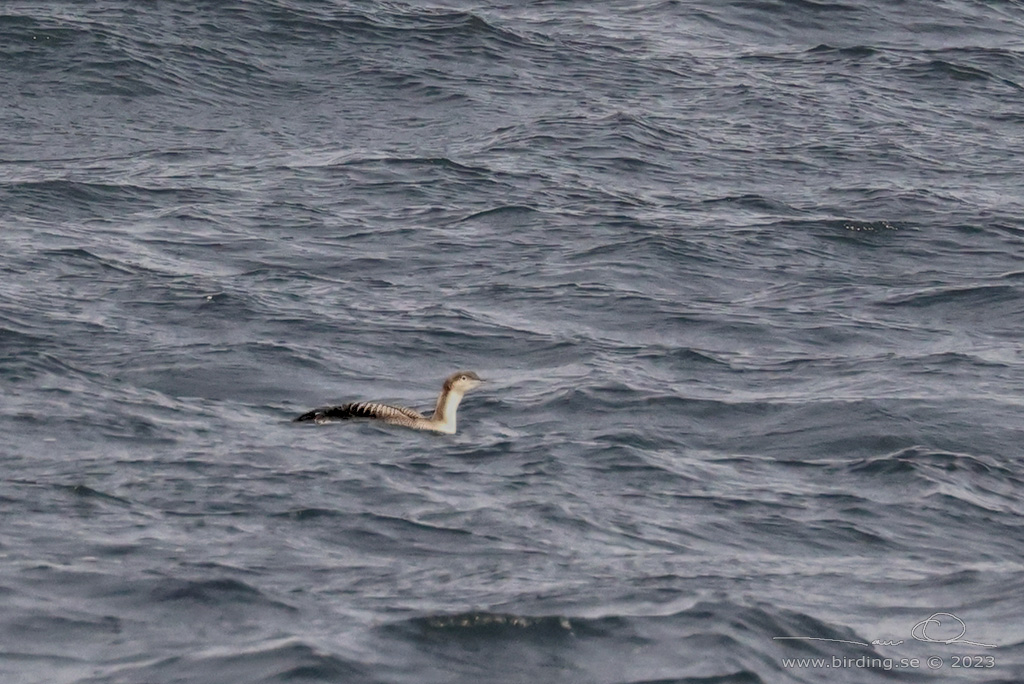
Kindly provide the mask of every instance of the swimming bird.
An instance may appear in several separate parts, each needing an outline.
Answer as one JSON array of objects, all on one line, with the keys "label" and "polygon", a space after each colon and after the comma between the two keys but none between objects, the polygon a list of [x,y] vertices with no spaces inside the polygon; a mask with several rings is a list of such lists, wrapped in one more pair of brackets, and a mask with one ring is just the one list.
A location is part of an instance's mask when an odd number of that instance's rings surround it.
[{"label": "swimming bird", "polygon": [[422,430],[429,430],[452,435],[456,432],[456,415],[458,406],[466,392],[480,385],[483,381],[476,373],[469,371],[459,371],[449,376],[444,382],[432,416],[428,418],[419,412],[409,408],[374,402],[357,402],[336,406],[314,409],[295,418],[294,422],[312,421],[319,424],[335,420],[342,420],[356,418],[366,418],[380,420],[386,423]]}]

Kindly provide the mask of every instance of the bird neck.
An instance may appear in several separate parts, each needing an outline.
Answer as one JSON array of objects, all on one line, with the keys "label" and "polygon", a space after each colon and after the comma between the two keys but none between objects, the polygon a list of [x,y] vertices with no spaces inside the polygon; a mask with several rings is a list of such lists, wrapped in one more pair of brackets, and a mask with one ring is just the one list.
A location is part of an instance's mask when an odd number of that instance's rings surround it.
[{"label": "bird neck", "polygon": [[456,422],[456,415],[458,406],[463,397],[463,393],[445,387],[440,394],[432,417],[432,421],[443,424],[454,431]]}]

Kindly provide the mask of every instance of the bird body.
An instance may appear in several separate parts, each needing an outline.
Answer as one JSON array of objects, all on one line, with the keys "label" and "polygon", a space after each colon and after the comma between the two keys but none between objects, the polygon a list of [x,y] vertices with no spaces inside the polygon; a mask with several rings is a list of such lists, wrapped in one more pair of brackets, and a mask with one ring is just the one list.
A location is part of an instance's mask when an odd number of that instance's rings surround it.
[{"label": "bird body", "polygon": [[471,371],[460,371],[449,376],[445,381],[431,417],[409,408],[370,401],[349,403],[343,405],[318,408],[303,414],[293,420],[297,422],[311,421],[320,424],[332,421],[359,418],[379,420],[386,423],[421,430],[427,430],[449,434],[456,433],[456,416],[458,406],[466,392],[478,386],[483,380]]}]

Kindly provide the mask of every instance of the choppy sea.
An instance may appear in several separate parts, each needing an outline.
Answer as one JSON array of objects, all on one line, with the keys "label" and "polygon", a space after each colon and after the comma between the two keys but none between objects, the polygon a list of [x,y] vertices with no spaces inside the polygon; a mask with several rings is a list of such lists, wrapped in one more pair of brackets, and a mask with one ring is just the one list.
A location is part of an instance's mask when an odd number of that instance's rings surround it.
[{"label": "choppy sea", "polygon": [[[1024,2],[1014,0],[483,1],[280,0],[151,2],[7,0],[0,5],[0,680],[5,684],[453,683],[710,684],[1024,681]],[[429,409],[446,374],[472,369],[490,381],[462,402],[457,435],[441,436],[360,422],[309,426],[290,419],[315,406],[374,398]]]}]

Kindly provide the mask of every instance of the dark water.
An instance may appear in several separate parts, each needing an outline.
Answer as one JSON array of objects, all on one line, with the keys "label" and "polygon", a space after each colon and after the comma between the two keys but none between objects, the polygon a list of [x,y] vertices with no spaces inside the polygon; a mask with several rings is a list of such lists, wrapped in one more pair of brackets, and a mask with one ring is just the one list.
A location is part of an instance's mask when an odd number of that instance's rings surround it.
[{"label": "dark water", "polygon": [[[1018,682],[1024,680],[1024,344],[1024,4],[1013,1],[448,2],[10,2],[0,8],[0,681],[21,683],[318,682]],[[454,437],[360,425],[297,426],[288,419],[319,404],[376,397],[429,407],[444,375],[465,367],[492,380],[465,400]]]}]

